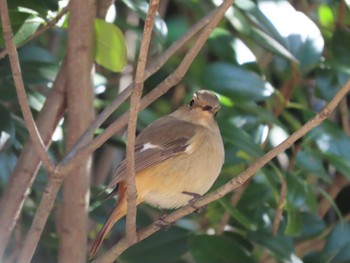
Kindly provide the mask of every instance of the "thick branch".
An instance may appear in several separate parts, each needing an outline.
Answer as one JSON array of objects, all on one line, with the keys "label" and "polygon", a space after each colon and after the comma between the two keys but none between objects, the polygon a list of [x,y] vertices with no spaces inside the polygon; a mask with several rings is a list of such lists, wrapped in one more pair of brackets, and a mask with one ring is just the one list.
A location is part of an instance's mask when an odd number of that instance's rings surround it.
[{"label": "thick branch", "polygon": [[[158,98],[167,92],[172,87],[180,82],[195,58],[205,43],[210,34],[221,19],[226,11],[232,4],[233,0],[227,0],[215,10],[215,12],[208,24],[203,30],[190,50],[186,54],[177,69],[148,94],[141,100],[139,110],[143,110],[145,108]],[[97,149],[120,129],[125,126],[129,117],[129,112],[126,112],[116,121],[112,124],[101,134],[85,146],[78,150],[75,155],[63,160],[58,166],[57,169],[59,173],[64,173],[68,170],[72,169],[73,166],[78,164],[82,160],[90,153]]]},{"label": "thick branch", "polygon": [[[68,31],[67,60],[67,114],[66,118],[67,136],[67,149],[70,149],[84,132],[91,124],[94,117],[92,75],[93,61],[94,23],[96,11],[95,0],[74,0],[69,3],[70,13]],[[60,232],[60,237],[58,261],[63,263],[68,262],[82,263],[86,262],[87,248],[88,212],[90,193],[91,155],[89,158],[71,171],[64,182],[63,189],[62,220],[61,222],[63,231]]]},{"label": "thick branch", "polygon": [[[116,132],[127,124],[129,114],[127,112],[115,122],[107,128],[105,132],[97,137],[91,142],[80,149],[78,147],[71,151],[56,169],[54,173],[55,180],[50,180],[46,188],[48,193],[43,196],[36,213],[31,227],[26,239],[26,243],[36,242],[37,244],[50,212],[54,204],[55,197],[59,188],[59,184],[63,181],[68,171],[70,170],[93,151],[101,145]],[[187,53],[184,59],[175,72],[168,77],[151,92],[141,100],[139,110],[143,109],[166,92],[174,85],[179,82],[202,47],[212,31],[222,17],[233,1],[227,1],[216,9],[204,19],[208,24],[206,27],[197,39],[195,44]],[[96,121],[89,129],[82,138],[82,141],[86,143],[90,139],[86,136],[90,131],[93,133],[93,128],[96,123]],[[107,112],[100,120],[107,116]],[[121,103],[119,99],[115,103]],[[200,29],[199,25],[196,30]],[[128,97],[124,92],[124,96]],[[175,51],[177,48],[173,47]]]},{"label": "thick branch", "polygon": [[8,12],[7,1],[5,0],[0,0],[0,10],[3,33],[6,46],[9,56],[10,63],[14,81],[18,99],[22,113],[32,141],[37,152],[45,167],[49,173],[53,171],[54,165],[52,161],[46,152],[46,148],[39,133],[31,112],[27,99],[19,62],[18,55],[15,44],[12,37],[13,35],[12,31]]},{"label": "thick branch", "polygon": [[[247,169],[236,178],[233,179],[213,192],[206,195],[196,200],[190,204],[166,216],[163,220],[169,223],[174,222],[187,215],[193,212],[196,209],[193,207],[202,207],[221,198],[239,187],[248,180],[253,177],[255,173],[280,153],[289,148],[294,143],[308,132],[323,122],[330,114],[350,89],[350,79],[329,103],[325,107],[322,111],[318,113],[315,117],[311,119],[298,130],[291,135],[279,145],[272,149],[262,157],[254,163],[250,165]],[[133,244],[128,243],[126,239],[124,238],[104,254],[93,262],[98,263],[113,262],[118,256]],[[138,232],[138,242],[146,238],[156,232],[161,228],[155,223]]]},{"label": "thick branch", "polygon": [[[86,131],[83,135],[71,150],[63,159],[61,163],[65,163],[70,162],[70,159],[76,154],[78,150],[84,146],[89,142],[91,137],[94,133],[109,116],[130,96],[133,89],[136,83],[131,83],[126,89],[122,91],[114,101],[101,112],[94,122]],[[161,68],[172,55],[176,52],[188,41],[204,27],[212,18],[216,14],[217,8],[197,22],[187,33],[171,45],[159,58],[152,60],[145,70],[145,76],[143,81],[147,80],[147,79]]]}]

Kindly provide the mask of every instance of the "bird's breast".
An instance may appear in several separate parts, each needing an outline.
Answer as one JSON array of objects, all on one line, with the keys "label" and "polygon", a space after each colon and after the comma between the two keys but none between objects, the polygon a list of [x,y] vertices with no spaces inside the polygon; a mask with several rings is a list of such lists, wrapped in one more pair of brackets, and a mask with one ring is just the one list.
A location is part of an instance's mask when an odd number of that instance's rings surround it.
[{"label": "bird's breast", "polygon": [[221,170],[224,159],[224,150],[221,136],[214,135],[207,131],[196,135],[191,141],[185,153],[173,157],[149,169],[144,171],[136,177],[138,192],[142,199],[154,206],[167,209],[180,207],[186,205],[193,197],[182,192],[188,192],[203,195],[209,190],[217,178]]}]

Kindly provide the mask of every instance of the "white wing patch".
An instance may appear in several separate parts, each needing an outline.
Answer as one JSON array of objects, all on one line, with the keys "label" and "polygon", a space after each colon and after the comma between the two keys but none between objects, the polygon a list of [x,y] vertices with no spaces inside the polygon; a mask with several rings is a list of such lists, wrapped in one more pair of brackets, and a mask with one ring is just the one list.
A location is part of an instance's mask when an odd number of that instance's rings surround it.
[{"label": "white wing patch", "polygon": [[151,143],[145,143],[140,151],[141,152],[142,152],[149,149],[160,149],[161,147],[157,145],[155,145]]}]

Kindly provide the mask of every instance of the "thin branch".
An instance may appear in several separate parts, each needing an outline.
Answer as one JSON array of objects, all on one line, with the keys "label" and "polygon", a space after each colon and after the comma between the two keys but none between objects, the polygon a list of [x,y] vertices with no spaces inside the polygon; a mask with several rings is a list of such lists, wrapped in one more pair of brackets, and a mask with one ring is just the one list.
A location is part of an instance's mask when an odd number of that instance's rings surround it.
[{"label": "thin branch", "polygon": [[349,111],[347,103],[347,99],[345,96],[341,101],[339,107],[340,115],[341,119],[342,127],[345,133],[349,136],[350,136],[350,129],[349,114],[348,110]]},{"label": "thin branch", "polygon": [[[335,108],[350,89],[350,79],[329,103],[324,108],[297,131],[292,134],[285,140],[251,165],[241,174],[213,192],[212,192],[177,210],[165,217],[163,220],[169,223],[174,222],[187,215],[195,211],[195,207],[202,207],[221,198],[239,187],[248,180],[253,177],[255,173],[280,153],[289,148],[294,143],[308,132],[320,124],[331,115],[330,114]],[[112,262],[123,252],[132,245],[125,238],[121,240],[103,255],[94,261],[96,263]],[[138,232],[138,242],[146,238],[156,232],[160,229],[159,225],[154,223]]]},{"label": "thin branch", "polygon": [[282,217],[283,210],[286,198],[287,192],[287,185],[285,179],[282,174],[277,171],[278,176],[281,182],[281,186],[280,195],[278,202],[272,227],[272,233],[275,237],[277,235],[279,227]]},{"label": "thin branch", "polygon": [[31,138],[33,142],[35,148],[37,152],[45,167],[50,174],[54,169],[54,164],[47,153],[46,148],[39,133],[31,112],[27,99],[19,62],[18,55],[15,44],[12,37],[13,35],[12,31],[8,12],[7,1],[5,0],[0,0],[0,10],[3,33],[6,46],[8,51],[11,68],[18,98],[21,110]]},{"label": "thin branch", "polygon": [[[120,129],[126,125],[128,120],[128,113],[125,113],[115,122],[107,128],[105,132],[97,137],[90,143],[80,149],[77,147],[68,154],[67,155],[56,168],[52,176],[53,179],[49,181],[46,187],[47,191],[43,196],[39,205],[32,224],[26,239],[25,243],[38,242],[51,210],[54,204],[55,198],[59,189],[60,185],[70,170],[93,151],[96,149],[112,136]],[[232,0],[223,6],[220,6],[202,20],[204,23],[208,24],[197,40],[195,44],[187,53],[185,58],[173,74],[168,77],[151,92],[141,100],[139,110],[143,109],[170,89],[171,87],[179,82],[188,69],[190,65],[204,44],[209,35],[222,17],[224,13],[233,2]],[[82,146],[89,140],[87,135],[91,132],[94,133],[94,127],[99,127],[98,121],[93,124],[81,138],[80,142]],[[186,38],[190,39],[190,34],[182,38],[183,42],[177,42],[178,46],[173,45],[173,50],[169,51],[168,55],[170,58],[172,52],[174,52],[180,47],[180,43],[184,43]],[[112,108],[108,108],[99,118],[99,121],[108,117],[107,110],[113,112]],[[120,97],[121,96],[128,97],[127,93],[122,92],[114,103],[115,104],[122,103]],[[200,25],[192,32],[200,30]],[[165,60],[165,56],[161,58]],[[154,68],[155,72],[158,69]]]},{"label": "thin branch", "polygon": [[[68,5],[62,9],[59,14],[48,22],[43,26],[38,29],[35,33],[30,36],[24,41],[17,46],[17,48],[24,45],[25,44],[37,37],[45,32],[49,29],[55,26],[60,19],[68,12]],[[8,53],[8,52],[6,49],[0,52],[0,59],[4,58]]]},{"label": "thin branch", "polygon": [[[22,150],[15,167],[10,176],[9,181],[5,188],[0,204],[0,259],[1,259],[10,237],[13,228],[17,220],[24,203],[24,202],[30,191],[29,190],[34,180],[36,174],[39,169],[41,162],[37,154],[32,141],[28,138]],[[65,103],[65,96],[64,92],[66,83],[65,66],[65,61],[64,61],[53,84],[53,86],[42,108],[37,117],[36,122],[41,135],[47,147],[50,145],[53,134],[64,113]]]},{"label": "thin branch", "polygon": [[144,84],[144,77],[147,59],[153,28],[154,22],[159,4],[159,0],[151,0],[149,6],[147,16],[145,21],[143,34],[136,71],[135,80],[135,85],[130,100],[130,110],[128,126],[126,152],[126,161],[127,183],[127,205],[126,228],[127,237],[131,243],[136,241],[136,233],[137,193],[135,177],[135,157],[134,153],[135,149],[135,137],[138,113],[140,101]]},{"label": "thin branch", "polygon": [[[113,102],[102,111],[91,126],[90,126],[71,150],[66,155],[60,163],[65,163],[70,162],[70,160],[77,152],[80,149],[84,146],[89,142],[91,137],[94,133],[109,116],[124,102],[125,102],[130,95],[136,83],[133,82],[115,98]],[[150,63],[145,70],[145,77],[143,81],[147,80],[151,76],[161,68],[175,52],[176,52],[206,25],[207,25],[217,11],[215,8],[213,11],[201,19],[194,25],[190,29],[185,35],[180,38],[175,42],[159,57],[153,60]]]},{"label": "thin branch", "polygon": [[[30,229],[24,241],[22,250],[18,260],[18,263],[30,262],[34,254],[36,245],[38,243],[48,217],[52,209],[54,204],[55,198],[61,185],[60,177],[54,176],[49,177],[48,184],[43,193],[42,199],[36,213],[34,218]],[[40,210],[40,207],[45,208]]]}]

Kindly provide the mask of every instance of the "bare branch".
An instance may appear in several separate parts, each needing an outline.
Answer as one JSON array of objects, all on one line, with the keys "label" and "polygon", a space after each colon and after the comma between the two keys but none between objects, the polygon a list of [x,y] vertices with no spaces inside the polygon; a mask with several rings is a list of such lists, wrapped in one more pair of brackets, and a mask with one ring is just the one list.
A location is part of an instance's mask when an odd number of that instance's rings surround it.
[{"label": "bare branch", "polygon": [[[203,30],[190,50],[186,54],[177,69],[141,100],[139,110],[142,110],[168,91],[172,87],[180,82],[195,58],[205,43],[210,34],[217,24],[221,19],[226,11],[232,4],[235,1],[232,0],[226,1],[216,9],[214,14],[211,18],[207,25]],[[58,166],[57,170],[62,173],[70,169],[91,152],[98,148],[118,131],[125,126],[129,117],[129,112],[126,112],[117,120],[112,124],[101,134],[92,141],[77,151],[77,152],[74,156],[70,155],[63,159]]]},{"label": "bare branch", "polygon": [[136,220],[137,192],[135,178],[135,157],[134,153],[135,149],[135,137],[138,113],[140,101],[144,84],[144,77],[148,53],[154,22],[159,4],[159,0],[151,0],[149,6],[147,16],[145,21],[143,34],[136,71],[135,80],[135,86],[132,93],[130,101],[130,110],[128,126],[126,152],[127,192],[126,190],[127,198],[127,210],[126,223],[127,237],[130,242],[136,241]]},{"label": "bare branch", "polygon": [[[253,177],[255,173],[280,153],[289,148],[294,143],[308,132],[320,124],[331,115],[330,114],[335,108],[350,89],[350,79],[329,103],[324,108],[297,131],[292,134],[285,140],[251,165],[242,173],[237,177],[233,179],[213,192],[199,198],[190,204],[173,212],[164,218],[165,221],[170,223],[174,222],[187,215],[193,212],[196,209],[193,207],[202,207],[221,198],[239,187],[248,180]],[[104,254],[93,262],[98,263],[113,262],[119,255],[132,245],[124,238]],[[138,232],[138,242],[146,238],[156,232],[160,229],[159,225],[154,223]]]},{"label": "bare branch", "polygon": [[57,176],[53,175],[54,176],[49,177],[48,185],[46,187],[43,193],[42,199],[36,213],[34,218],[30,229],[24,241],[23,246],[21,253],[17,262],[20,263],[25,263],[30,262],[34,254],[36,245],[38,244],[39,240],[44,228],[48,217],[53,207],[55,199],[61,184],[61,180],[58,180]]},{"label": "bare branch", "polygon": [[272,233],[275,237],[277,235],[279,227],[282,217],[283,210],[286,198],[287,192],[287,184],[285,179],[282,174],[278,171],[277,170],[277,174],[281,182],[281,187],[280,194],[274,219],[272,227]]},{"label": "bare branch", "polygon": [[[4,190],[3,196],[0,203],[0,234],[0,260],[8,242],[13,228],[18,218],[33,181],[41,163],[40,159],[37,154],[32,141],[28,138],[24,146],[14,169]],[[64,113],[65,101],[65,97],[64,92],[66,79],[65,74],[65,62],[63,62],[52,88],[46,100],[42,109],[39,113],[36,120],[37,125],[44,142],[47,147],[50,145],[53,133]]]},{"label": "bare branch", "polygon": [[5,0],[0,0],[0,10],[3,33],[6,46],[8,51],[10,63],[14,81],[19,102],[21,110],[31,138],[33,142],[35,148],[37,152],[45,167],[50,174],[54,169],[54,165],[52,161],[46,152],[46,148],[39,133],[31,112],[27,99],[19,62],[18,55],[15,44],[12,37],[13,35],[12,31],[8,12],[7,1]]},{"label": "bare branch", "polygon": [[[30,230],[26,238],[25,244],[33,242],[36,244],[38,241],[54,203],[55,198],[61,183],[69,171],[82,160],[101,145],[116,132],[127,124],[127,122],[130,114],[126,113],[115,122],[107,128],[105,132],[98,136],[91,142],[80,149],[76,148],[76,152],[72,151],[56,168],[51,179],[48,183],[46,188],[47,190],[43,196],[36,213]],[[184,59],[174,73],[172,74],[161,83],[140,101],[140,106],[139,110],[143,109],[170,89],[171,87],[179,82],[188,69],[191,63],[205,43],[210,34],[223,16],[226,10],[230,7],[234,0],[227,1],[216,9],[202,21],[207,21],[208,25],[206,27],[197,39],[195,44],[187,53]],[[95,122],[82,137],[82,141],[86,142],[90,140],[85,135],[91,131],[93,133],[93,127],[98,122]],[[117,103],[121,103],[121,99],[114,102]],[[200,30],[199,26],[195,30]],[[178,48],[174,47],[174,51]],[[107,114],[103,117],[107,118]],[[124,95],[127,99],[126,93]]]},{"label": "bare branch", "polygon": [[[65,163],[70,162],[70,159],[75,155],[78,150],[87,144],[97,128],[99,128],[104,121],[130,96],[135,84],[136,83],[131,83],[128,87],[119,94],[114,100],[111,105],[107,106],[99,115],[91,126],[90,126],[79,140],[66,156],[63,159],[61,163]],[[175,42],[158,58],[150,62],[149,66],[145,70],[145,77],[143,81],[147,80],[147,79],[161,68],[172,55],[176,52],[188,41],[196,34],[210,21],[217,11],[217,8],[210,13],[198,21],[195,25],[191,27],[189,31]]]}]

